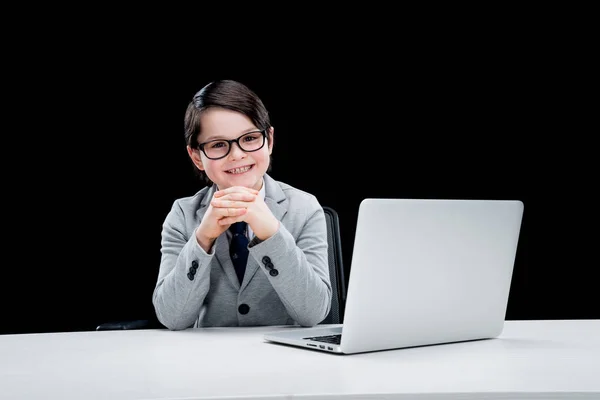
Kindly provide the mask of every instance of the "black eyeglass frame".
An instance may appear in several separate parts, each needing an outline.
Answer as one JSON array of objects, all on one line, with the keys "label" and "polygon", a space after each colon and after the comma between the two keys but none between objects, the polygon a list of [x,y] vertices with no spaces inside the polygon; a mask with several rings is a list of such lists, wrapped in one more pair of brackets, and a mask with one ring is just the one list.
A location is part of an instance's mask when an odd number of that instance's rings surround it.
[{"label": "black eyeglass frame", "polygon": [[[208,159],[215,160],[221,159],[227,156],[231,151],[233,143],[236,143],[241,150],[245,152],[254,152],[259,150],[263,148],[267,140],[267,135],[266,133],[268,129],[264,129],[262,130],[255,130],[247,132],[235,139],[230,140],[224,139],[217,139],[206,142],[200,143],[197,145],[197,149],[201,150],[205,155]],[[257,132],[261,132],[263,139],[263,143],[259,148],[252,150],[246,150],[240,145],[239,140],[245,136]],[[228,151],[223,156],[215,158],[209,157],[204,149],[204,146],[214,142],[228,142]]]}]

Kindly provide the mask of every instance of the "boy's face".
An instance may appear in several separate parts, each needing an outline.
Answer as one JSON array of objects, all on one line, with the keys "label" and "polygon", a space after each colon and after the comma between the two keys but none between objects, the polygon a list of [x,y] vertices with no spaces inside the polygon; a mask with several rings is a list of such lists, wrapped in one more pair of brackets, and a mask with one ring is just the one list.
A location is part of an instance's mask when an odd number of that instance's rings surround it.
[{"label": "boy's face", "polygon": [[[242,186],[259,190],[261,189],[263,177],[269,166],[273,143],[271,130],[271,140],[265,140],[264,146],[258,150],[250,152],[245,152],[235,143],[231,143],[229,153],[224,157],[216,160],[210,159],[200,150],[188,148],[188,153],[197,167],[206,173],[209,179],[217,185],[220,190],[235,186]],[[238,112],[219,108],[210,108],[203,111],[200,117],[202,131],[197,140],[200,144],[215,140],[222,139],[233,140],[249,132],[257,132],[257,128],[248,117]],[[261,135],[243,138],[249,147],[252,141],[263,141]],[[218,143],[214,148],[223,148],[222,143]]]}]

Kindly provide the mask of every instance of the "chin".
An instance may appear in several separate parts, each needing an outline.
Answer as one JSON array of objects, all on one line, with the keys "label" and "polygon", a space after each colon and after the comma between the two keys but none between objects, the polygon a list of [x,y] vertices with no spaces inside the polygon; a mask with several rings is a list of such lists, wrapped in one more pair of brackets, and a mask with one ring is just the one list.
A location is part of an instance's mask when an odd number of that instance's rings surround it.
[{"label": "chin", "polygon": [[239,176],[231,177],[233,176],[228,176],[226,187],[238,186],[242,186],[245,187],[252,188],[257,185],[257,181],[258,181],[257,177],[253,176]]}]

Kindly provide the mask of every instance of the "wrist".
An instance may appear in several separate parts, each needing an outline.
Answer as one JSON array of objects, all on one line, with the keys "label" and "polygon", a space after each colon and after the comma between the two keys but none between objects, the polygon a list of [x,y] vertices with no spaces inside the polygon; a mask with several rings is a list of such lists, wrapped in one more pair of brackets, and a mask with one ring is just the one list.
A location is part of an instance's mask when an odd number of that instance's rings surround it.
[{"label": "wrist", "polygon": [[255,236],[262,241],[266,240],[273,236],[279,229],[279,227],[280,221],[274,218],[273,217],[273,221],[265,228],[267,229],[263,229],[258,232],[254,232]]},{"label": "wrist", "polygon": [[195,235],[197,242],[205,251],[205,252],[209,253],[215,241],[215,238],[211,238],[201,234],[199,230],[196,230],[196,235]]}]

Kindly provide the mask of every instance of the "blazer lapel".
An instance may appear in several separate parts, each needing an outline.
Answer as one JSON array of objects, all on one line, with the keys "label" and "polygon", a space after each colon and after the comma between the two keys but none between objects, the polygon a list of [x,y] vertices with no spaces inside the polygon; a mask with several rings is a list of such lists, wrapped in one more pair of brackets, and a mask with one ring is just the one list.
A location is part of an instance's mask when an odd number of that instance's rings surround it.
[{"label": "blazer lapel", "polygon": [[[236,289],[240,289],[240,284],[236,275],[234,266],[231,260],[229,253],[229,243],[226,232],[218,237],[215,244],[216,248],[215,256],[220,264],[223,271],[228,278],[231,283]],[[250,264],[250,257],[248,260],[248,264]],[[246,279],[246,274],[244,277],[244,282]],[[247,273],[248,267],[247,267],[245,274]]]},{"label": "blazer lapel", "polygon": [[197,221],[201,221],[203,219],[204,215],[206,212],[214,194],[216,190],[216,185],[213,184],[212,187],[208,188],[208,189],[201,201],[198,209],[196,212]]},{"label": "blazer lapel", "polygon": [[[266,174],[264,175],[265,192],[265,203],[273,214],[280,222],[287,212],[287,199],[279,184]],[[245,272],[243,281],[241,285],[241,290],[245,289],[248,284],[259,268],[259,263],[255,261],[252,257],[249,257]],[[234,270],[233,265],[229,259],[232,271]],[[233,271],[233,275],[237,282],[237,277]]]}]

